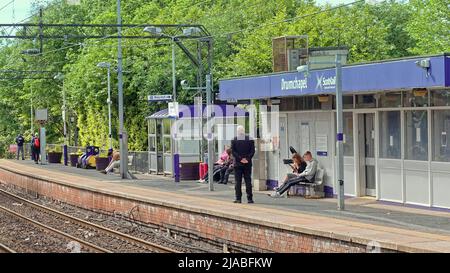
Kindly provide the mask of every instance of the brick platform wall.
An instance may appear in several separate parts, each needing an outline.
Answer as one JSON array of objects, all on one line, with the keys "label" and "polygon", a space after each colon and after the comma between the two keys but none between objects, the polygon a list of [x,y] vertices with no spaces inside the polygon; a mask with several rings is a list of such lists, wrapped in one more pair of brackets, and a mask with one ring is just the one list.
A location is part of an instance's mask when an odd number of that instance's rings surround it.
[{"label": "brick platform wall", "polygon": [[5,184],[14,185],[27,191],[32,192],[70,204],[87,209],[98,210],[127,214],[133,210],[137,213],[133,214],[137,220],[164,227],[171,227],[188,232],[205,239],[213,240],[233,246],[243,246],[254,251],[269,252],[366,252],[366,246],[350,242],[316,236],[278,229],[215,216],[188,211],[176,208],[166,207],[127,198],[110,195],[33,178],[0,169],[0,182]]}]

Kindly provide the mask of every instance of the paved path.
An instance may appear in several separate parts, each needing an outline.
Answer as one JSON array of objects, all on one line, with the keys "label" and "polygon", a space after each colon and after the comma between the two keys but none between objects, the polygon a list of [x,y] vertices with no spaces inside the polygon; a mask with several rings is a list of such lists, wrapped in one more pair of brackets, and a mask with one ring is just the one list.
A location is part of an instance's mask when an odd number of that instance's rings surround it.
[{"label": "paved path", "polygon": [[47,177],[68,183],[100,190],[112,191],[121,194],[161,202],[165,202],[222,215],[248,221],[270,223],[274,226],[292,230],[314,232],[332,237],[341,236],[354,239],[360,238],[374,240],[399,247],[404,250],[441,251],[450,252],[450,210],[434,210],[423,208],[415,208],[399,205],[389,205],[370,198],[355,198],[346,200],[346,211],[336,211],[336,199],[307,199],[295,197],[291,198],[273,199],[263,193],[255,192],[255,198],[256,204],[233,204],[233,185],[215,185],[216,190],[212,192],[208,191],[208,185],[200,184],[193,181],[184,181],[180,183],[174,183],[172,179],[163,176],[145,175],[139,175],[139,180],[127,181],[121,181],[117,175],[105,175],[93,170],[86,170],[58,165],[36,165],[29,161],[12,161],[0,160],[0,167],[15,169],[43,177]]}]

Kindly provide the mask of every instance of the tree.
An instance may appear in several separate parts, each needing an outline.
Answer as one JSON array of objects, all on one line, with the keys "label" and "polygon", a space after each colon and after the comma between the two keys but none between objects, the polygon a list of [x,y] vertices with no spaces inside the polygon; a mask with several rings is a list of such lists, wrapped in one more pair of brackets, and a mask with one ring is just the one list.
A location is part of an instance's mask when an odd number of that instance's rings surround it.
[{"label": "tree", "polygon": [[450,4],[449,0],[410,0],[410,4],[412,11],[412,15],[411,15],[407,25],[407,30],[410,36],[415,40],[415,44],[410,47],[410,52],[417,54],[432,54],[450,51]]}]

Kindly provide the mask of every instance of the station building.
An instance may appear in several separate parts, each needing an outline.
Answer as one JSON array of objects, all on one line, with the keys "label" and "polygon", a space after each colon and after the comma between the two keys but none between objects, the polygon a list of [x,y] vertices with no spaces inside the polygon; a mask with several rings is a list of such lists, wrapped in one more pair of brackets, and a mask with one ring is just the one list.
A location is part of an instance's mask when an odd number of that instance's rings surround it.
[{"label": "station building", "polygon": [[[345,65],[342,70],[342,78],[344,113],[344,166],[345,172],[344,187],[346,196],[372,196],[379,200],[435,207],[450,208],[450,54],[446,53],[438,55],[414,57],[374,62]],[[271,188],[280,181],[288,170],[283,164],[282,159],[290,157],[289,146],[293,146],[298,152],[311,151],[325,172],[325,194],[329,196],[336,194],[335,142],[336,128],[335,91],[335,68],[310,70],[308,75],[296,72],[285,72],[220,80],[219,99],[223,101],[272,106],[277,105],[279,112],[277,116],[279,128],[270,128],[278,132],[271,149],[262,149],[259,144],[259,158],[263,160],[264,175],[261,176],[265,187]],[[263,117],[268,113],[261,113],[261,127],[270,127],[268,119]]]}]

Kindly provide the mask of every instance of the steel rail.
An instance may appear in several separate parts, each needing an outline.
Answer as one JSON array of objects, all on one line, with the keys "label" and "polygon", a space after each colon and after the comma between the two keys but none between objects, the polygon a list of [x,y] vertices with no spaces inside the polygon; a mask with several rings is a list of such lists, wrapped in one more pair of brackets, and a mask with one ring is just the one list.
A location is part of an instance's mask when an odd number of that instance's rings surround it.
[{"label": "steel rail", "polygon": [[12,249],[1,243],[0,244],[0,250],[1,250],[7,253],[15,253],[17,252]]},{"label": "steel rail", "polygon": [[109,235],[118,239],[132,244],[137,245],[143,248],[162,253],[180,253],[177,250],[150,242],[144,240],[124,233],[83,220],[51,208],[49,208],[31,201],[1,189],[0,188],[0,193],[25,203],[31,206],[44,212],[52,215],[58,217],[74,222],[76,224],[87,227],[91,229],[97,230],[101,232],[109,234]]},{"label": "steel rail", "polygon": [[58,230],[49,226],[36,221],[28,217],[22,215],[5,207],[1,206],[0,207],[0,211],[14,216],[15,217],[23,220],[43,229],[54,233],[60,236],[70,240],[73,241],[80,243],[80,245],[86,246],[86,247],[100,252],[107,253],[111,253],[113,252],[103,248],[75,237],[64,232]]}]

